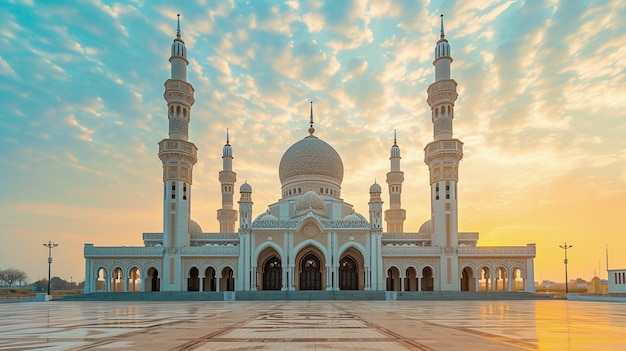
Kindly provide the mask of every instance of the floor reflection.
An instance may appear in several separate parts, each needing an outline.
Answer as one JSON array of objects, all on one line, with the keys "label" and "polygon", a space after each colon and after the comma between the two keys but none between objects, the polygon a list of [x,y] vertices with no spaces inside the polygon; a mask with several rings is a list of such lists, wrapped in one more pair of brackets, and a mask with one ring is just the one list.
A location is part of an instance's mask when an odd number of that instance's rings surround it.
[{"label": "floor reflection", "polygon": [[0,304],[0,349],[92,350],[106,349],[127,350],[283,350],[440,350],[623,350],[626,343],[626,304],[561,300],[541,301],[380,301],[373,302],[339,301],[201,302],[59,302]]}]

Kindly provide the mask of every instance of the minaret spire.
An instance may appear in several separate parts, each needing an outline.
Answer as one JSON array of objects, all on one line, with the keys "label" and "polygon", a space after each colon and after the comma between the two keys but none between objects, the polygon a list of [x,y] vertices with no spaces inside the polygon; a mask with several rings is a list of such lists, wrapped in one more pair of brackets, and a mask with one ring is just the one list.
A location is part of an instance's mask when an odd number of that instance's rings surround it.
[{"label": "minaret spire", "polygon": [[226,145],[229,145],[229,130],[227,127],[226,136]]},{"label": "minaret spire", "polygon": [[444,27],[443,14],[441,14],[441,26],[440,35],[440,39],[444,39],[445,38]]},{"label": "minaret spire", "polygon": [[180,28],[180,14],[177,14],[177,38],[180,38],[181,37]]},{"label": "minaret spire", "polygon": [[394,129],[394,145],[397,145],[397,140],[396,129]]},{"label": "minaret spire", "polygon": [[314,135],[313,134],[315,130],[313,127],[313,103],[311,100],[310,117],[310,127],[308,131],[309,131],[310,135]]}]

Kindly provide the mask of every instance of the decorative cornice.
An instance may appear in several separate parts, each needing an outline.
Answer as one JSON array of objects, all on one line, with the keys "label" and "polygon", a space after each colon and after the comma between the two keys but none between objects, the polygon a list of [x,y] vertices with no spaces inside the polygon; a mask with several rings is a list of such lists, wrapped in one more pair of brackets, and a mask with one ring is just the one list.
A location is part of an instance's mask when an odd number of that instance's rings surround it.
[{"label": "decorative cornice", "polygon": [[385,245],[381,248],[381,252],[383,257],[388,256],[435,256],[441,255],[442,251],[440,247],[413,246],[391,246]]},{"label": "decorative cornice", "polygon": [[164,252],[164,247],[101,247],[85,246],[84,251],[84,255],[86,258],[101,257],[119,257],[123,258],[132,257],[162,257]]},{"label": "decorative cornice", "polygon": [[519,256],[523,257],[534,258],[536,254],[536,247],[533,245],[526,246],[511,246],[489,247],[458,247],[457,250],[459,256],[471,256],[475,257],[482,256],[496,256],[500,257],[509,256]]}]

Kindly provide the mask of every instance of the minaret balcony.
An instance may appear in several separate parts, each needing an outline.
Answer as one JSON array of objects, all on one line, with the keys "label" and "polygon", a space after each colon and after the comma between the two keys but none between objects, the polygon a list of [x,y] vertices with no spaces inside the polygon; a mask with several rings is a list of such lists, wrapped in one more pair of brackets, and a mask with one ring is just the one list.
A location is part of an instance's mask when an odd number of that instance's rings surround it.
[{"label": "minaret balcony", "polygon": [[165,91],[164,96],[165,100],[169,103],[177,102],[186,104],[191,107],[195,102],[194,95],[194,89],[192,85],[182,80],[172,79],[168,79],[165,83]]},{"label": "minaret balcony", "polygon": [[185,155],[191,157],[195,160],[197,160],[197,147],[193,143],[186,141],[181,140],[163,139],[159,144],[159,157],[162,158],[162,155],[176,153]]},{"label": "minaret balcony", "polygon": [[404,179],[404,172],[389,172],[388,174],[387,172],[386,182],[389,184],[399,184],[403,183]]},{"label": "minaret balcony", "polygon": [[219,174],[219,179],[220,183],[225,184],[234,184],[236,181],[236,173],[231,171],[220,171]]},{"label": "minaret balcony", "polygon": [[432,161],[439,159],[449,159],[454,160],[454,163],[458,163],[463,157],[463,144],[460,140],[456,139],[449,139],[445,140],[435,141],[428,144],[425,149],[425,163],[430,165]]},{"label": "minaret balcony", "polygon": [[435,82],[430,85],[427,90],[428,96],[427,103],[432,107],[438,103],[445,102],[454,103],[458,96],[456,89],[457,85],[456,81],[452,79],[448,79]]}]

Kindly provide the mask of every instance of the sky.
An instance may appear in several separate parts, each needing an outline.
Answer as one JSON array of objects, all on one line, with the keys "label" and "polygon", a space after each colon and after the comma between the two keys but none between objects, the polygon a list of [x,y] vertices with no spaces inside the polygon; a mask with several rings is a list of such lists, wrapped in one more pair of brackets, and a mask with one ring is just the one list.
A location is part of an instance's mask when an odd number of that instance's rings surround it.
[{"label": "sky", "polygon": [[[421,0],[405,1],[193,1],[101,0],[63,1],[7,0],[0,8],[0,102],[3,112],[0,119],[0,267],[25,270],[32,282],[47,276],[48,241],[54,241],[52,275],[76,282],[84,280],[84,243],[100,246],[142,246],[142,232],[162,232],[162,172],[157,143],[167,136],[168,124],[163,82],[170,76],[170,46],[176,33],[176,13],[181,15],[181,32],[189,53],[188,81],[195,87],[195,103],[191,111],[190,140],[200,149],[194,171],[192,217],[207,233],[220,230],[215,216],[221,200],[218,174],[228,127],[239,187],[245,180],[253,187],[254,217],[281,196],[277,167],[285,149],[308,134],[309,102],[314,101],[316,135],[334,146],[344,161],[343,198],[367,218],[368,187],[375,181],[384,185],[395,128],[405,176],[402,203],[407,212],[405,232],[415,232],[430,215],[428,168],[423,162],[425,145],[433,138],[426,88],[434,81],[434,48],[439,36],[440,14],[444,14],[446,36],[452,48],[452,77],[457,81],[459,96],[455,106],[454,135],[464,142],[464,157],[459,170],[459,231],[480,232],[479,246],[536,244],[535,280],[564,281],[564,243],[574,246],[568,251],[570,278],[606,277],[606,251],[610,268],[626,268],[626,3],[620,0],[580,1]],[[388,207],[388,191],[383,185],[383,197]]]}]

